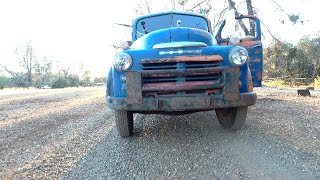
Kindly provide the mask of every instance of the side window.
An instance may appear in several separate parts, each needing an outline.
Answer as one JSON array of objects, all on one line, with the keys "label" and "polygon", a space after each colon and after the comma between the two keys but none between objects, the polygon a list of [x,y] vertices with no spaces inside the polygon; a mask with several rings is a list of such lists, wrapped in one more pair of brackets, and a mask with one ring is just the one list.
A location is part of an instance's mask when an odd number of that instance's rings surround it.
[{"label": "side window", "polygon": [[241,39],[252,39],[256,37],[257,37],[256,30],[256,24],[254,20],[250,18],[243,18],[239,19],[233,19],[235,20],[230,19],[226,20],[225,26],[221,32],[221,38],[224,39],[230,38],[232,35],[236,35]]}]

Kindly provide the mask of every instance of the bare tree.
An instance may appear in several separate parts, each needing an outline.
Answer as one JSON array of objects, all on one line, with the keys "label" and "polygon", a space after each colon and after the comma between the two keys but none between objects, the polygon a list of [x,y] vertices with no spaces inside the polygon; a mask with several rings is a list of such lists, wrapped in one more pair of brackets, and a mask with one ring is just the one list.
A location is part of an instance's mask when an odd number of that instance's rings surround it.
[{"label": "bare tree", "polygon": [[67,78],[69,74],[70,68],[72,66],[69,65],[68,67],[61,70],[63,72],[64,78]]},{"label": "bare tree", "polygon": [[[233,0],[228,0],[229,6],[229,8],[234,10],[235,16],[240,16],[240,14],[235,6],[235,2],[231,1]],[[250,34],[248,29],[244,23],[240,18],[238,21],[241,27],[246,35]]]},{"label": "bare tree", "polygon": [[[255,13],[253,9],[252,2],[251,0],[246,0],[247,9],[248,15],[255,15]],[[255,36],[255,23],[252,21],[248,22],[250,23],[250,35]]]},{"label": "bare tree", "polygon": [[135,13],[138,15],[142,15],[149,14],[151,13],[150,8],[150,6],[148,0],[140,0],[140,1],[134,9]]},{"label": "bare tree", "polygon": [[32,71],[35,59],[34,52],[32,45],[30,40],[26,45],[20,48],[17,48],[15,51],[15,53],[18,57],[20,66],[24,69],[26,75],[26,79],[28,83],[28,86],[31,86],[32,84]]},{"label": "bare tree", "polygon": [[35,70],[35,71],[37,74],[41,79],[41,83],[44,84],[48,84],[51,73],[52,65],[52,61],[47,58],[49,57],[43,57],[40,62],[38,61],[36,62],[34,66]]}]

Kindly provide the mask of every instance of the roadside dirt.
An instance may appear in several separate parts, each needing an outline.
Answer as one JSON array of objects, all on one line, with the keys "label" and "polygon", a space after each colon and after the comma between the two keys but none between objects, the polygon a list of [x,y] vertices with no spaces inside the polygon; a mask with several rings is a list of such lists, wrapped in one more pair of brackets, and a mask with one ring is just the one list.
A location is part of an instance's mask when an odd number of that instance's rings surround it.
[{"label": "roadside dirt", "polygon": [[303,179],[320,179],[320,91],[311,91],[312,97],[297,97],[296,89],[278,88],[255,88],[258,95],[258,103],[249,109],[247,121],[245,127],[236,132],[229,132],[222,129],[217,122],[214,112],[204,112],[181,116],[143,115],[136,115],[134,135],[127,139],[120,138],[115,129],[114,119],[112,111],[105,106],[105,90],[102,86],[98,88],[77,88],[53,90],[0,91],[0,179],[19,179],[23,178],[34,179],[90,179],[95,178],[120,179],[124,178],[149,179],[189,179],[193,177],[197,179],[228,179],[232,178],[239,179],[280,179],[284,178]]}]

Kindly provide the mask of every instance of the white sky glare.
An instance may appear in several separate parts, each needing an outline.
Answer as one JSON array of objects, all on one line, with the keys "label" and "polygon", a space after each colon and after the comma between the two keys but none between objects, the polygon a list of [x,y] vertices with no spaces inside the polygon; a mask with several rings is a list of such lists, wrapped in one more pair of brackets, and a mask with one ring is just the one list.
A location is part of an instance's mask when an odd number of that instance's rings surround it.
[{"label": "white sky glare", "polygon": [[[115,36],[120,36],[114,30],[113,22],[127,23],[131,23],[134,17],[133,8],[136,7],[138,0],[118,0],[114,1],[98,0],[89,1],[73,0],[0,0],[0,64],[10,67],[17,67],[17,59],[13,52],[15,48],[31,40],[37,56],[41,57],[46,56],[55,62],[59,62],[65,66],[75,66],[83,63],[92,71],[93,75],[105,75],[107,71],[107,67],[111,64],[113,56],[113,50],[110,45],[112,44]],[[316,0],[296,0],[292,1],[286,0],[276,0],[288,13],[299,13],[301,17],[305,22],[303,26],[299,25],[291,26],[289,22],[283,25],[278,22],[281,17],[276,17],[274,11],[276,7],[271,0],[253,1],[254,5],[256,4],[263,20],[275,34],[279,34],[284,39],[295,44],[302,35],[317,33],[320,29],[320,22],[317,18],[318,4]],[[149,1],[152,12],[158,12],[169,7],[169,0]],[[213,3],[218,2],[222,0],[213,0]]]}]

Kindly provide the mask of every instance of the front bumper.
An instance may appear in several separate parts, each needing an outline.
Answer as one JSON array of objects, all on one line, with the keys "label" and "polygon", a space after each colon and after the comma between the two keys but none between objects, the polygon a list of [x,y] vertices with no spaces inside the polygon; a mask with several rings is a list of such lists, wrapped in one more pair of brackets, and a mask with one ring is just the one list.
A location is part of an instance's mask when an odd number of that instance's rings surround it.
[{"label": "front bumper", "polygon": [[213,95],[191,96],[165,97],[146,97],[142,99],[142,102],[138,103],[133,103],[127,98],[119,98],[108,96],[107,99],[109,108],[116,110],[135,111],[152,111],[157,112],[155,111],[162,112],[182,111],[203,110],[210,110],[220,108],[238,107],[245,106],[249,106],[255,104],[257,99],[257,96],[255,92],[251,92],[247,93],[242,93],[237,97],[229,100],[225,99],[222,95]]}]

